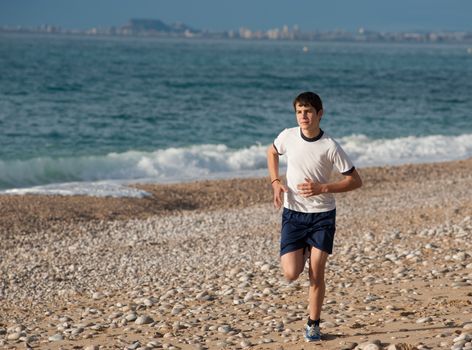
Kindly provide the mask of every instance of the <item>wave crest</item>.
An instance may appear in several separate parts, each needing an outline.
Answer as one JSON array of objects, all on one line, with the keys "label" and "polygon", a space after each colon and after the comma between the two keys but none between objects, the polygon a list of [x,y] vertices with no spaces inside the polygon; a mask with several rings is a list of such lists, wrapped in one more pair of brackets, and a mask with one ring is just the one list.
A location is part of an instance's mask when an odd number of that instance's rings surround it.
[{"label": "wave crest", "polygon": [[[234,177],[266,174],[266,146],[256,145],[241,149],[232,149],[224,145],[197,145],[184,148],[170,148],[151,152],[131,151],[120,153],[112,153],[102,156],[90,156],[63,158],[37,158],[28,160],[0,161],[0,188],[7,189],[73,182],[77,190],[77,183],[88,183],[102,181],[115,182],[134,182],[141,180],[160,182],[173,182],[220,177]],[[341,138],[339,142],[358,167],[441,161],[461,159],[472,157],[472,134],[466,134],[457,136],[449,136],[437,135],[421,137],[412,136],[393,139],[371,139],[364,135],[353,135]],[[282,156],[281,165],[286,165]],[[73,189],[71,194],[79,193]]]}]

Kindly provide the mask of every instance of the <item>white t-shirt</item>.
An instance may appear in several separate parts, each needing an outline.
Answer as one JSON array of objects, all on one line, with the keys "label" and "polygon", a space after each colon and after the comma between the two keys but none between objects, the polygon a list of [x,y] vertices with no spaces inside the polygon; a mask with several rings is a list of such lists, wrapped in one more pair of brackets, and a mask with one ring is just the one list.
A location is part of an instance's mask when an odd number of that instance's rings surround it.
[{"label": "white t-shirt", "polygon": [[334,165],[341,174],[348,174],[354,170],[353,164],[339,144],[332,138],[321,130],[320,134],[316,137],[312,139],[306,138],[302,133],[300,127],[293,127],[282,131],[274,141],[274,146],[280,155],[286,154],[287,158],[287,174],[286,172],[288,192],[284,194],[284,207],[295,211],[309,213],[325,212],[335,209],[336,205],[334,195],[330,193],[326,193],[306,198],[298,195],[297,185],[306,182],[305,177],[321,183],[328,183]]}]

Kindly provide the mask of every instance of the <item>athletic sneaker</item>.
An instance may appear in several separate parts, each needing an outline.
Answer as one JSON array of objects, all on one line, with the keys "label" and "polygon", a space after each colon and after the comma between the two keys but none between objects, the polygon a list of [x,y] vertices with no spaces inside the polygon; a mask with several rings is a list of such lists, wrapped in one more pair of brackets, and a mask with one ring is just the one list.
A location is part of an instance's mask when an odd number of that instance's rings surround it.
[{"label": "athletic sneaker", "polygon": [[321,335],[319,326],[313,324],[312,326],[308,326],[308,324],[306,324],[305,329],[305,338],[306,342],[311,342],[320,341],[321,339]]}]

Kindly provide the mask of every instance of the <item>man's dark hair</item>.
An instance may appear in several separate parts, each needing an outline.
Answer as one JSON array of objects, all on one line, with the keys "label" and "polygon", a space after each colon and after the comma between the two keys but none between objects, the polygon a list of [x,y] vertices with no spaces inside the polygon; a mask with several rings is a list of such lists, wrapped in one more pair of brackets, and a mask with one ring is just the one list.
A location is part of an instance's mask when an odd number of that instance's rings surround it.
[{"label": "man's dark hair", "polygon": [[317,114],[320,110],[324,109],[323,108],[321,98],[320,99],[319,95],[313,92],[304,92],[300,94],[294,99],[293,104],[294,109],[296,109],[296,105],[298,104],[302,106],[307,106],[309,105],[316,109]]}]

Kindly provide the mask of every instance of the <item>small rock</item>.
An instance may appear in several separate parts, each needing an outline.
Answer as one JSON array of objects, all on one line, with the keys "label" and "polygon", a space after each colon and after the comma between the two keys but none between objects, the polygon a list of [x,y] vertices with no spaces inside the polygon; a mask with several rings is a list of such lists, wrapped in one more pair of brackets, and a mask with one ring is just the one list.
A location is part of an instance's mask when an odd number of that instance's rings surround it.
[{"label": "small rock", "polygon": [[355,348],[358,344],[354,342],[348,342],[344,344],[343,344],[340,349],[341,350],[351,350]]},{"label": "small rock", "polygon": [[428,316],[429,317],[424,317],[417,320],[416,323],[420,324],[421,323],[428,323],[432,321],[432,318]]},{"label": "small rock", "polygon": [[96,324],[90,327],[90,329],[97,331],[101,331],[105,329],[107,327],[104,325],[100,324]]},{"label": "small rock", "polygon": [[333,328],[337,326],[334,323],[326,321],[327,322],[322,322],[320,325],[321,328]]},{"label": "small rock", "polygon": [[178,321],[175,321],[172,326],[172,329],[175,331],[179,330],[185,327]]},{"label": "small rock", "polygon": [[183,310],[184,308],[181,306],[176,306],[171,310],[171,314],[173,315],[177,315],[180,314]]},{"label": "small rock", "polygon": [[137,320],[135,319],[137,319],[137,315],[135,313],[131,313],[127,315],[126,314],[125,319],[130,322]]},{"label": "small rock", "polygon": [[147,324],[149,324],[155,321],[151,318],[152,317],[145,315],[141,315],[143,316],[139,316],[135,321],[135,324],[140,325]]},{"label": "small rock", "polygon": [[356,349],[363,350],[380,350],[380,346],[374,343],[362,343],[357,346]]},{"label": "small rock", "polygon": [[104,296],[104,294],[100,292],[94,292],[92,296],[92,299],[97,300],[99,300],[103,298]]},{"label": "small rock", "polygon": [[25,343],[29,343],[37,340],[37,337],[35,336],[23,336],[22,338],[21,336],[19,340]]},{"label": "small rock", "polygon": [[253,294],[252,292],[248,292],[245,296],[244,298],[244,302],[248,302],[252,300],[253,300],[254,295]]},{"label": "small rock", "polygon": [[472,339],[472,336],[466,333],[462,333],[457,337],[453,339],[453,342],[456,343],[461,341],[465,341],[466,342]]},{"label": "small rock", "polygon": [[58,333],[54,335],[49,337],[48,340],[52,342],[55,341],[60,341],[64,340],[64,338],[62,334]]},{"label": "small rock", "polygon": [[22,336],[20,332],[17,332],[9,334],[8,335],[6,338],[8,340],[17,340]]},{"label": "small rock", "polygon": [[453,259],[457,261],[462,261],[466,260],[467,256],[465,252],[460,252],[452,256]]},{"label": "small rock", "polygon": [[231,331],[231,327],[228,325],[223,325],[219,327],[218,328],[218,332],[225,334],[230,332]]},{"label": "small rock", "polygon": [[150,298],[146,298],[143,300],[143,304],[149,307],[154,305],[154,303],[152,299]]},{"label": "small rock", "polygon": [[111,319],[115,319],[122,316],[124,314],[121,312],[112,312],[114,313],[110,314],[109,318]]},{"label": "small rock", "polygon": [[271,267],[271,265],[269,264],[265,264],[261,266],[261,272],[266,272],[270,271]]},{"label": "small rock", "polygon": [[228,296],[228,295],[232,295],[234,293],[234,289],[232,288],[228,288],[230,289],[226,289],[223,293],[223,295]]},{"label": "small rock", "polygon": [[140,343],[141,342],[137,341],[127,347],[128,350],[136,350],[139,346],[140,348]]},{"label": "small rock", "polygon": [[284,323],[283,321],[279,321],[279,323],[278,321],[274,328],[275,330],[280,332],[284,330]]},{"label": "small rock", "polygon": [[197,295],[197,300],[202,301],[209,301],[213,300],[213,296],[209,294],[206,292],[202,292],[198,294]]},{"label": "small rock", "polygon": [[400,343],[398,344],[392,344],[387,347],[387,350],[416,350],[418,349],[414,346],[409,344],[404,343]]},{"label": "small rock", "polygon": [[84,330],[85,329],[81,327],[77,327],[79,328],[76,328],[71,331],[71,335],[75,336],[83,332]]},{"label": "small rock", "polygon": [[243,340],[244,341],[241,341],[240,345],[242,346],[240,347],[246,348],[251,346],[253,344],[248,340]]},{"label": "small rock", "polygon": [[27,328],[23,325],[21,324],[19,325],[18,325],[11,327],[14,333],[15,332],[21,332]]},{"label": "small rock", "polygon": [[91,345],[84,347],[84,350],[99,350],[99,347],[96,345]]},{"label": "small rock", "polygon": [[71,318],[67,316],[63,316],[59,318],[59,321],[65,323],[63,322],[68,322],[73,321],[72,318]]}]

